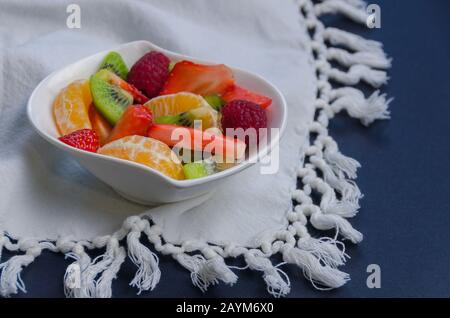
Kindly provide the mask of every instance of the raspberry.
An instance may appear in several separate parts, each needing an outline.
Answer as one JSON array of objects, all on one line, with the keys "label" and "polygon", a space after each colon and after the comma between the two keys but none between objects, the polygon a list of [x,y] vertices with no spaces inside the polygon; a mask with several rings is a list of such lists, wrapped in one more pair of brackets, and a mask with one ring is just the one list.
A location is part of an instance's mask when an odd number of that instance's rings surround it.
[{"label": "raspberry", "polygon": [[82,129],[69,134],[59,138],[59,140],[73,147],[83,150],[91,152],[97,152],[99,145],[99,138],[97,134],[94,130],[88,129]]},{"label": "raspberry", "polygon": [[146,54],[133,65],[128,75],[127,81],[138,89],[144,92],[148,98],[152,98],[158,95],[162,89],[169,75],[169,70],[170,59],[163,54],[158,52],[153,51]]},{"label": "raspberry", "polygon": [[[222,118],[221,123],[224,130],[228,128],[236,129],[241,128],[245,130],[252,128],[256,129],[257,136],[259,137],[259,128],[267,128],[267,117],[266,113],[263,108],[257,104],[249,101],[241,100],[235,100],[226,104],[222,109]],[[248,138],[246,138],[246,142],[248,143]]]}]

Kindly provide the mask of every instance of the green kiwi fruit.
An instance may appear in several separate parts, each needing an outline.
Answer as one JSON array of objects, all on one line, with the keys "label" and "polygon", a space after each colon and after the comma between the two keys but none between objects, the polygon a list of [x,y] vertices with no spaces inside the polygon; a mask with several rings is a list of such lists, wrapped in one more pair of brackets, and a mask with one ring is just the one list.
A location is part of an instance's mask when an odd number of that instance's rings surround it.
[{"label": "green kiwi fruit", "polygon": [[108,53],[102,62],[99,69],[107,69],[113,72],[120,77],[125,80],[127,79],[128,73],[129,71],[127,66],[119,53],[113,51]]},{"label": "green kiwi fruit", "polygon": [[205,96],[204,98],[208,103],[209,105],[215,109],[215,110],[220,111],[224,103],[223,99],[218,95],[211,95],[209,96]]},{"label": "green kiwi fruit", "polygon": [[132,95],[119,87],[111,84],[106,81],[96,74],[91,76],[90,81],[90,88],[94,104],[99,112],[107,119],[110,124],[115,125],[122,115],[126,107],[133,103],[133,99]]},{"label": "green kiwi fruit", "polygon": [[155,123],[158,124],[172,124],[176,125],[189,127],[192,126],[193,122],[194,119],[190,116],[189,112],[186,112],[175,115],[171,115],[161,116],[155,119]]},{"label": "green kiwi fruit", "polygon": [[176,125],[189,127],[193,127],[195,120],[201,120],[205,114],[206,111],[205,108],[199,107],[186,112],[181,113],[174,115],[169,115],[161,116],[155,119],[155,123],[160,124],[172,124]]},{"label": "green kiwi fruit", "polygon": [[208,176],[208,172],[204,163],[200,162],[192,162],[194,163],[189,163],[184,165],[183,168],[184,174],[186,179],[195,179],[204,177]]}]

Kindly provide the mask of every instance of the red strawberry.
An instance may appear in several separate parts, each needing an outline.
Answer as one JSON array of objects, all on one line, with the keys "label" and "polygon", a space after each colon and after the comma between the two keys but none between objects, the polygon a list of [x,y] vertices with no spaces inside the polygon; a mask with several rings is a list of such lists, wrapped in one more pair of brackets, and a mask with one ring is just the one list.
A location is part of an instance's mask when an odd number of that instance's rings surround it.
[{"label": "red strawberry", "polygon": [[91,152],[97,152],[100,145],[99,142],[99,138],[97,134],[94,130],[88,129],[82,129],[69,134],[59,138],[59,140],[73,147],[83,150]]},{"label": "red strawberry", "polygon": [[226,92],[222,97],[226,102],[230,102],[234,100],[245,100],[250,101],[259,105],[264,109],[271,105],[272,99],[268,97],[259,94],[246,89],[237,85],[236,85]]},{"label": "red strawberry", "polygon": [[148,97],[152,98],[158,95],[167,79],[169,75],[169,67],[170,61],[168,57],[161,53],[153,51],[146,54],[134,64],[129,73],[127,80],[130,83],[140,90],[144,92]]},{"label": "red strawberry", "polygon": [[231,69],[224,65],[202,65],[187,61],[183,61],[176,63],[171,73],[160,94],[161,95],[172,94],[180,92],[189,92],[205,96],[211,95],[222,94],[224,93],[234,85],[234,78]]},{"label": "red strawberry", "polygon": [[222,135],[217,135],[210,132],[186,127],[168,124],[155,124],[150,127],[148,131],[148,137],[161,141],[171,147],[176,146],[181,148],[202,151],[212,151],[217,155],[222,155],[225,160],[225,158],[240,159],[245,155],[246,144],[240,140]]},{"label": "red strawberry", "polygon": [[134,135],[146,136],[147,131],[153,122],[152,113],[147,107],[140,105],[129,105],[126,109],[121,117],[113,129],[107,141],[108,143],[121,138]]}]

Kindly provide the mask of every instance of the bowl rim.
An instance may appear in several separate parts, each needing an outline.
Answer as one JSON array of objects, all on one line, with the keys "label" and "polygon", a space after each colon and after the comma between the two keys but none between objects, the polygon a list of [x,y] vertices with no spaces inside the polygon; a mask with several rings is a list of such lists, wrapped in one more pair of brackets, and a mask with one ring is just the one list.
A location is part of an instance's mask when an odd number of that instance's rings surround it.
[{"label": "bowl rim", "polygon": [[232,70],[245,74],[269,85],[278,96],[281,102],[279,106],[281,110],[281,127],[279,127],[279,133],[261,148],[251,157],[231,168],[202,178],[187,180],[177,180],[165,175],[157,170],[135,162],[91,152],[84,151],[70,146],[62,142],[57,138],[52,136],[39,128],[32,115],[33,106],[35,103],[36,95],[55,75],[76,64],[80,64],[97,56],[104,55],[111,51],[122,49],[123,47],[132,46],[143,44],[163,53],[183,59],[188,59],[197,63],[208,64],[217,64],[211,61],[205,61],[197,58],[167,50],[156,45],[149,41],[143,40],[139,40],[125,43],[110,49],[95,53],[65,66],[51,73],[42,80],[35,88],[28,99],[27,106],[27,116],[33,127],[40,136],[55,146],[68,152],[75,155],[98,158],[108,160],[140,169],[146,173],[159,176],[165,182],[177,188],[188,188],[220,179],[236,174],[257,163],[249,160],[261,158],[269,154],[279,143],[285,132],[287,123],[287,103],[284,96],[278,88],[268,80],[259,75],[241,68],[228,65]]}]

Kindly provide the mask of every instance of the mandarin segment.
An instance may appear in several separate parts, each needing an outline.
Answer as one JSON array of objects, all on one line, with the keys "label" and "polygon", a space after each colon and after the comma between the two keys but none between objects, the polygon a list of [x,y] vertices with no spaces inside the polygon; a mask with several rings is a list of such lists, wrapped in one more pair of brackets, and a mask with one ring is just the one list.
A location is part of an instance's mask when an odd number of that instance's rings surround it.
[{"label": "mandarin segment", "polygon": [[178,161],[175,153],[165,144],[157,140],[150,138],[136,135],[134,136],[129,136],[119,139],[107,144],[98,150],[98,153],[138,163],[154,169],[164,174],[177,180],[185,180],[182,163]]},{"label": "mandarin segment", "polygon": [[[168,123],[182,125],[186,122],[189,127],[193,122],[195,120],[202,120],[202,128],[205,129],[218,126],[218,112],[211,107],[202,96],[190,93],[183,93],[174,94],[161,96],[153,99],[146,103],[145,106],[152,110],[153,116],[159,123]],[[174,116],[176,115],[181,115],[178,117]]]},{"label": "mandarin segment", "polygon": [[82,94],[84,102],[87,107],[88,111],[92,103],[92,97],[91,93],[89,80],[84,80],[83,82],[82,80],[81,86]]},{"label": "mandarin segment", "polygon": [[112,130],[112,126],[109,123],[98,111],[92,103],[89,107],[89,117],[91,122],[92,128],[97,134],[99,138],[100,144],[100,145],[104,145],[107,141],[110,135]]},{"label": "mandarin segment", "polygon": [[89,117],[89,107],[92,101],[88,81],[75,81],[63,89],[56,98],[53,104],[53,113],[60,135],[66,135],[78,130],[85,129],[93,129]]},{"label": "mandarin segment", "polygon": [[176,94],[168,95],[158,97],[153,99],[152,99],[144,105],[151,109],[154,117],[156,118],[162,116],[170,115],[174,115],[204,106],[206,102],[201,96],[190,93],[180,93]]}]

